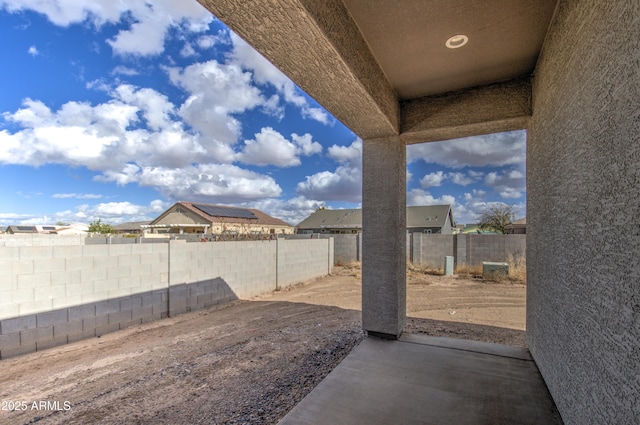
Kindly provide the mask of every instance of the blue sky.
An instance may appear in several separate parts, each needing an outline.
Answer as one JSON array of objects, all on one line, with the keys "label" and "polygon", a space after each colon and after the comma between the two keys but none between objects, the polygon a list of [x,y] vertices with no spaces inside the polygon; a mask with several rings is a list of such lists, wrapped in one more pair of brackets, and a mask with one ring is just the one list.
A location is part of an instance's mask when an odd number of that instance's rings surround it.
[{"label": "blue sky", "polygon": [[[179,0],[0,0],[0,225],[103,221],[110,224],[153,219],[176,201],[204,202],[256,208],[295,225],[320,206],[336,209],[360,207],[362,141],[195,1]],[[407,201],[408,205],[452,204],[457,223],[475,223],[483,209],[497,201],[513,205],[519,218],[525,212],[525,131],[517,131],[443,142],[407,146]]]}]

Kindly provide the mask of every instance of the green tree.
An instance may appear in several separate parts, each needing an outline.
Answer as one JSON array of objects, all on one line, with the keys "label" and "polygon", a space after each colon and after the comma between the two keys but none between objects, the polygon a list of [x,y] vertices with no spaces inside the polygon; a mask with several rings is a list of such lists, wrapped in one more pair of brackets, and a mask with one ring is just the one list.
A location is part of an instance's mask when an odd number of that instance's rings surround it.
[{"label": "green tree", "polygon": [[501,234],[506,233],[506,226],[514,221],[515,214],[514,207],[506,204],[500,203],[487,207],[484,211],[478,224],[478,227],[482,230],[493,230]]},{"label": "green tree", "polygon": [[107,224],[103,224],[100,219],[98,219],[93,222],[89,224],[89,230],[88,228],[89,233],[107,234],[111,234],[116,233],[114,229],[111,225]]}]

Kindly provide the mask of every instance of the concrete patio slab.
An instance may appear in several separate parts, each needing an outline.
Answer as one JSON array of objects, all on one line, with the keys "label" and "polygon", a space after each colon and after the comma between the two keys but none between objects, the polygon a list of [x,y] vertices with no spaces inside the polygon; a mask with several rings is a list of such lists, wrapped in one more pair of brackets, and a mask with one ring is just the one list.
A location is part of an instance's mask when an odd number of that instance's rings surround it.
[{"label": "concrete patio slab", "polygon": [[413,335],[404,335],[397,342],[369,337],[353,350],[314,390],[283,418],[280,424],[454,424],[458,425],[473,424],[562,424],[562,420],[535,364],[526,349],[481,342]]}]

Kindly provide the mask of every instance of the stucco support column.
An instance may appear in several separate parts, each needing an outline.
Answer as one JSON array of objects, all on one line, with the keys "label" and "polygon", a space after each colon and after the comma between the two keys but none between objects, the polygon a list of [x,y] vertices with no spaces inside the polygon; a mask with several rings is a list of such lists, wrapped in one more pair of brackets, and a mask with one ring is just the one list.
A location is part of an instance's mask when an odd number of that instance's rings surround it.
[{"label": "stucco support column", "polygon": [[371,335],[395,339],[401,335],[406,319],[406,145],[397,137],[368,140],[363,141],[363,207],[362,306],[363,329]]}]

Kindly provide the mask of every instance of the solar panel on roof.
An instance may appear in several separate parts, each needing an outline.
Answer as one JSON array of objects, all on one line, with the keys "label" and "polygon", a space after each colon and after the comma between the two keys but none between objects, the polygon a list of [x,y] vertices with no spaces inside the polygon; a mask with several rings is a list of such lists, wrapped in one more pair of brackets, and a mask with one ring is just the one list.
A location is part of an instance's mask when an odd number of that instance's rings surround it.
[{"label": "solar panel on roof", "polygon": [[35,226],[17,226],[17,229],[21,231],[36,231]]},{"label": "solar panel on roof", "polygon": [[241,208],[227,207],[214,206],[197,204],[193,204],[194,207],[198,209],[211,216],[218,217],[244,218],[249,219],[258,219],[251,211]]},{"label": "solar panel on roof", "polygon": [[56,230],[56,227],[54,226],[43,226],[43,230],[51,231]]}]

